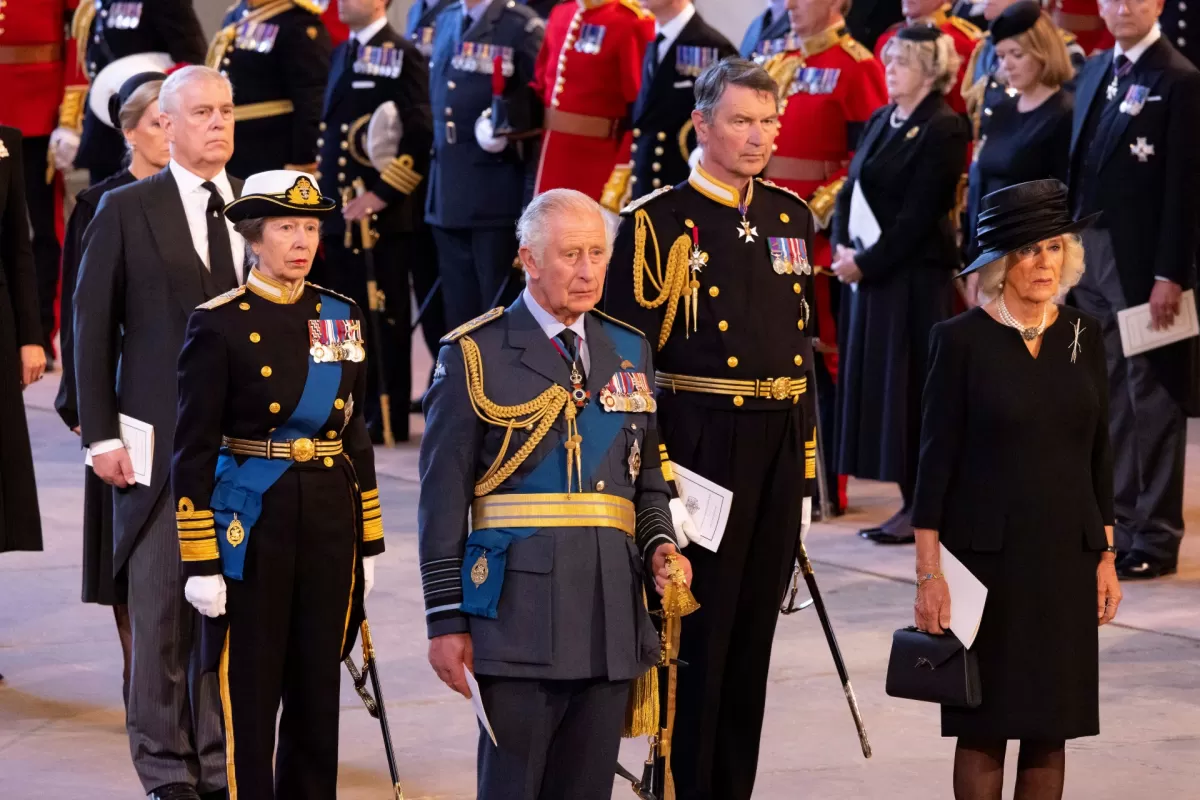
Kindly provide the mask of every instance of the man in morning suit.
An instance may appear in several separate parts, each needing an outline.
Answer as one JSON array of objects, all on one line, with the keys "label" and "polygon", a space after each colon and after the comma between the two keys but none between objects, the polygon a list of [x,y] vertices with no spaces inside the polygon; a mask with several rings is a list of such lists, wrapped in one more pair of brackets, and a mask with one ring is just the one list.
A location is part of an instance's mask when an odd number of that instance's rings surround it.
[{"label": "man in morning suit", "polygon": [[426,402],[427,426],[420,453],[419,550],[432,668],[447,685],[469,697],[463,668],[474,671],[498,745],[481,730],[478,751],[479,800],[609,800],[628,698],[654,698],[630,686],[658,662],[659,642],[644,601],[647,578],[663,589],[671,558],[690,576],[690,566],[677,550],[654,417],[652,347],[638,331],[592,310],[601,295],[613,239],[599,205],[581,193],[560,188],[535,197],[518,223],[521,261],[528,275],[525,291],[509,309],[497,308],[448,334]]},{"label": "man in morning suit", "polygon": [[[540,134],[539,103],[530,85],[546,25],[530,8],[507,0],[464,0],[449,7],[436,20],[429,96],[434,113],[434,142],[427,197],[426,220],[434,229],[447,327],[457,327],[488,309],[507,288],[520,285],[513,266],[517,248],[512,229],[530,195],[537,164],[534,138]],[[487,111],[484,136],[476,136],[477,123]],[[491,117],[499,111],[508,119],[495,126]]]},{"label": "man in morning suit", "polygon": [[241,0],[229,9],[209,46],[206,64],[227,76],[234,88],[237,139],[234,156],[229,163],[229,173],[243,179],[258,172],[286,168],[311,172],[315,167],[318,131],[327,79],[330,73],[331,38],[320,17],[328,6],[313,0]]},{"label": "man in morning suit", "polygon": [[767,165],[779,127],[778,86],[762,67],[740,59],[725,59],[697,79],[694,122],[704,153],[685,184],[658,190],[625,208],[605,294],[605,311],[645,331],[655,349],[658,414],[671,460],[734,493],[724,537],[715,553],[694,545],[689,552],[697,572],[700,610],[683,621],[676,724],[671,751],[679,800],[748,800],[756,773],[772,642],[781,601],[794,564],[802,523],[807,525],[816,473],[815,417],[808,388],[812,366],[812,213],[795,193],[754,177]]},{"label": "man in morning suit", "polygon": [[[339,203],[339,213],[327,215],[322,227],[324,261],[314,269],[314,282],[351,297],[368,314],[366,256],[363,247],[363,220],[379,237],[372,235],[375,274],[383,299],[383,341],[374,342],[375,365],[382,365],[391,399],[390,428],[397,441],[407,441],[411,384],[411,306],[409,288],[409,266],[434,257],[424,219],[424,183],[432,140],[428,62],[415,45],[390,26],[386,16],[387,0],[339,0],[340,13],[352,35],[335,50],[320,127],[318,173],[322,195]],[[366,419],[375,441],[382,441],[383,424],[377,370],[368,370]]]},{"label": "man in morning suit", "polygon": [[[633,111],[632,165],[618,165],[609,181],[612,199],[621,200],[609,206],[610,193],[606,191],[602,203],[616,214],[627,203],[665,185],[674,185],[686,180],[690,170],[689,159],[696,146],[694,127],[691,121],[691,112],[694,107],[694,81],[707,67],[728,56],[737,55],[733,45],[701,18],[691,0],[646,0],[645,8],[655,15],[656,38],[648,47],[644,60],[641,86]],[[616,186],[626,186],[617,199]]]},{"label": "man in morning suit", "polygon": [[752,21],[745,34],[739,49],[741,57],[749,59],[761,54],[760,46],[765,42],[783,38],[789,34],[791,27],[786,0],[767,0],[767,9]]},{"label": "man in morning suit", "polygon": [[1115,470],[1117,572],[1123,578],[1150,578],[1175,573],[1184,526],[1183,507],[1186,418],[1200,411],[1197,396],[1198,339],[1193,338],[1128,357],[1123,354],[1116,312],[1149,302],[1153,328],[1170,325],[1180,312],[1182,291],[1196,288],[1196,256],[1200,238],[1200,156],[1193,139],[1200,126],[1200,73],[1161,32],[1157,23],[1163,0],[1103,0],[1099,10],[1116,41],[1114,48],[1091,57],[1078,79],[1071,148],[1070,191],[1075,217],[1102,211],[1100,222],[1083,233],[1087,270],[1073,293],[1075,304],[1100,320],[1105,334],[1111,393],[1110,408]]},{"label": "man in morning suit", "polygon": [[[220,213],[239,194],[241,182],[226,175],[225,166],[233,150],[233,99],[228,80],[212,69],[190,65],[165,80],[158,100],[172,156],[169,166],[156,175],[106,194],[86,235],[75,297],[76,373],[82,443],[89,450],[96,475],[114,487],[114,569],[126,571],[134,652],[126,720],[134,766],[145,789],[155,800],[189,800],[224,797],[225,762],[216,674],[189,673],[197,615],[185,599],[169,476],[176,417],[177,363],[190,313],[199,304],[240,284],[245,244]],[[120,438],[120,413],[154,426],[149,485],[135,484],[134,465]]]}]

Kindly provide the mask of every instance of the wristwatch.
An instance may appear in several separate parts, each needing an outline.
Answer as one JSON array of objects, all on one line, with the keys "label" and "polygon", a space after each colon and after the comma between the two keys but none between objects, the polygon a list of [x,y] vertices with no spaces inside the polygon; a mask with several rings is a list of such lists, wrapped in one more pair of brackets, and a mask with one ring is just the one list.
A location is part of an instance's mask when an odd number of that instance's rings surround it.
[{"label": "wristwatch", "polygon": [[1115,555],[1118,551],[1115,545],[1109,545],[1105,548],[1104,552],[1111,553]]}]

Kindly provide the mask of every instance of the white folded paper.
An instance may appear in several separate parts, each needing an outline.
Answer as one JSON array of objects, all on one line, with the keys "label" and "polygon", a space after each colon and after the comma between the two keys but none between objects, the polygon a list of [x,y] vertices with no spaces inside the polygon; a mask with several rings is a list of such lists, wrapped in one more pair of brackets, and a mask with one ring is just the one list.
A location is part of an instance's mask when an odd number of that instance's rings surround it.
[{"label": "white folded paper", "polygon": [[972,646],[978,632],[983,612],[988,590],[944,545],[940,545],[941,569],[949,588],[951,608],[950,629],[968,650]]},{"label": "white folded paper", "polygon": [[494,745],[498,747],[498,743],[484,707],[478,683],[471,670],[464,667],[464,673],[471,695],[471,702],[476,715],[491,739]]},{"label": "white folded paper", "polygon": [[[154,450],[154,430],[152,425],[121,413],[119,419],[120,437],[130,457],[134,471],[136,483],[149,486],[151,482]],[[84,460],[87,466],[92,466],[92,458],[89,450]]]},{"label": "white folded paper", "polygon": [[848,224],[848,233],[856,249],[865,249],[874,245],[878,240],[881,234],[881,228],[874,213],[861,188],[861,183],[856,180],[852,191]]},{"label": "white folded paper", "polygon": [[1135,306],[1116,312],[1123,352],[1126,357],[1132,356],[1189,338],[1200,335],[1200,326],[1197,319],[1194,290],[1188,290],[1182,293],[1180,301],[1180,311],[1171,326],[1158,330],[1151,329],[1151,317],[1149,303]]},{"label": "white folded paper", "polygon": [[718,550],[727,523],[733,496],[732,492],[672,461],[672,468],[680,496],[693,522],[697,536],[690,541],[714,553]]}]

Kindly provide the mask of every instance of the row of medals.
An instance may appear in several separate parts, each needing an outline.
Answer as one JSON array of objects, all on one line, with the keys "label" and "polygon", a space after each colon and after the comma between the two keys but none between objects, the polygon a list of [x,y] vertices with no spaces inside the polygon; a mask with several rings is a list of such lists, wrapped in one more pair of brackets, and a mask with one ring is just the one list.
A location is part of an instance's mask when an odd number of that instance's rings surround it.
[{"label": "row of medals", "polygon": [[347,341],[329,344],[314,344],[310,349],[310,354],[317,363],[329,363],[342,361],[361,362],[365,360],[365,348],[361,342],[351,340]]}]

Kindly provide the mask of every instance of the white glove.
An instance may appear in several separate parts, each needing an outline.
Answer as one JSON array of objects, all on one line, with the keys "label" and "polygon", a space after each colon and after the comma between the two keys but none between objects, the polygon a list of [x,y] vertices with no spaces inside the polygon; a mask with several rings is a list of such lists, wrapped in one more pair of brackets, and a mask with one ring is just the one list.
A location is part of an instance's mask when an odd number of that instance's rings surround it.
[{"label": "white glove", "polygon": [[674,498],[669,501],[669,508],[671,513],[674,530],[680,551],[698,536],[693,522],[681,498]]},{"label": "white glove", "polygon": [[222,575],[214,575],[189,577],[185,585],[185,599],[201,613],[208,617],[216,617],[226,614],[226,585]]},{"label": "white glove", "polygon": [[475,136],[478,144],[486,152],[496,154],[504,151],[508,145],[507,137],[496,137],[489,109],[475,122]]},{"label": "white glove", "polygon": [[801,543],[804,544],[811,527],[812,509],[812,497],[805,497],[802,502],[802,516],[800,530]]},{"label": "white glove", "polygon": [[374,584],[375,562],[376,556],[362,558],[364,578],[364,601],[371,592]]},{"label": "white glove", "polygon": [[49,147],[56,168],[61,171],[69,171],[73,168],[80,144],[80,135],[69,128],[57,127],[51,134]]},{"label": "white glove", "polygon": [[693,150],[689,156],[688,161],[689,168],[694,169],[700,162],[703,156],[703,148],[699,146]]}]

